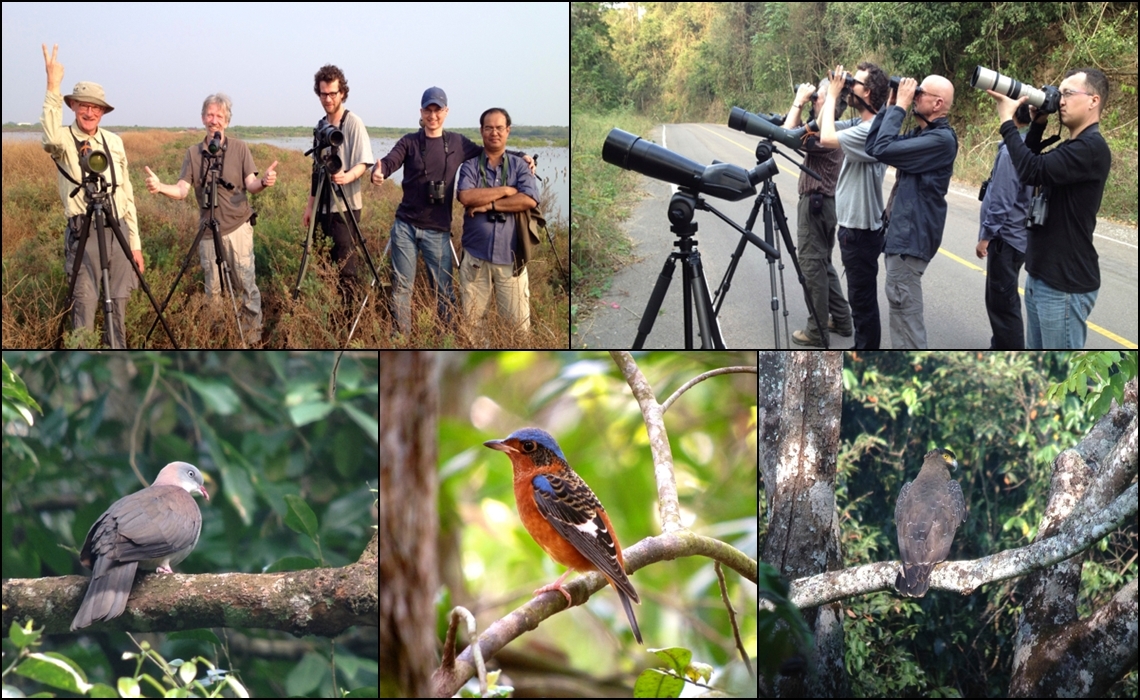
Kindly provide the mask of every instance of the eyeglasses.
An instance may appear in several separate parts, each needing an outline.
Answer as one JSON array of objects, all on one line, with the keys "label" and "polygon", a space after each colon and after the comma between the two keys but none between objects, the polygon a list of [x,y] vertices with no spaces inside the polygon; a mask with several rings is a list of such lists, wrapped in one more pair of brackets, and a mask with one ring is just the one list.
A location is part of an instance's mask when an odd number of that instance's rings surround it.
[{"label": "eyeglasses", "polygon": [[331,99],[337,95],[341,94],[340,91],[336,91],[332,92],[318,92],[319,96],[321,100]]},{"label": "eyeglasses", "polygon": [[1070,90],[1067,89],[1060,92],[1063,99],[1068,99],[1075,95],[1082,95],[1091,96],[1094,94],[1082,91]]},{"label": "eyeglasses", "polygon": [[85,103],[76,101],[74,104],[75,111],[80,112],[86,111],[95,112],[96,114],[100,114],[104,111],[102,106],[90,103]]},{"label": "eyeglasses", "polygon": [[484,126],[481,130],[485,133],[489,133],[502,134],[506,133],[509,127],[503,126]]}]

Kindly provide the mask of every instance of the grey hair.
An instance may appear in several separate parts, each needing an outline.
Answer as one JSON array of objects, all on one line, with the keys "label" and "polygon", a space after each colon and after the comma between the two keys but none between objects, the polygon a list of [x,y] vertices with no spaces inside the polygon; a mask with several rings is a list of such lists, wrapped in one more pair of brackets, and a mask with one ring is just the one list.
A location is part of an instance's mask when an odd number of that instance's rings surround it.
[{"label": "grey hair", "polygon": [[220,92],[211,95],[206,98],[202,107],[202,118],[205,118],[208,107],[212,104],[220,106],[224,111],[227,124],[231,121],[232,115],[232,100],[225,94]]}]

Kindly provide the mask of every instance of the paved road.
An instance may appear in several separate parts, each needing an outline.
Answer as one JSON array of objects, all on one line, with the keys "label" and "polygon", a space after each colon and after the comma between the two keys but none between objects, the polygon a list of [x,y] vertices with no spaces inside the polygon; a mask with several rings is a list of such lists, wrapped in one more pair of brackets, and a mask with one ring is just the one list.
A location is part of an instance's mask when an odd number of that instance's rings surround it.
[{"label": "paved road", "polygon": [[[948,215],[941,249],[924,274],[923,287],[928,341],[931,348],[988,348],[991,333],[984,305],[984,261],[975,257],[980,205],[974,188],[954,183],[948,196]],[[576,347],[631,348],[647,301],[675,239],[666,216],[668,203],[676,187],[660,180],[639,176],[641,188],[646,194],[623,227],[633,240],[639,261],[615,275],[612,287],[589,317],[582,321],[573,342]],[[802,292],[790,260],[783,271],[774,270],[779,301],[779,346],[773,332],[771,276],[763,252],[748,244],[719,316],[724,341],[728,348],[764,348],[789,347],[784,332],[785,309],[789,333],[806,325],[807,313]],[[1095,244],[1099,254],[1102,284],[1090,322],[1087,349],[1137,347],[1137,259],[1136,231],[1099,222]],[[720,125],[684,124],[657,128],[652,140],[699,163],[707,164],[716,159],[752,168],[756,138]],[[694,216],[699,228],[696,236],[710,290],[715,294],[741,236],[711,213],[701,211]],[[680,265],[644,348],[675,348],[684,347]],[[781,172],[774,177],[795,242],[798,170],[786,160],[777,158]],[[741,225],[746,222],[755,198],[737,202],[708,198],[707,202]],[[879,300],[883,326],[882,348],[890,348],[887,302],[883,290],[884,271],[880,257]],[[853,339],[831,334],[831,348],[850,348]],[[894,170],[890,168],[884,183],[885,194],[893,187]],[[842,276],[843,269],[837,245],[832,262]],[[762,236],[762,222],[753,227]],[[699,335],[693,345],[700,347]]]}]

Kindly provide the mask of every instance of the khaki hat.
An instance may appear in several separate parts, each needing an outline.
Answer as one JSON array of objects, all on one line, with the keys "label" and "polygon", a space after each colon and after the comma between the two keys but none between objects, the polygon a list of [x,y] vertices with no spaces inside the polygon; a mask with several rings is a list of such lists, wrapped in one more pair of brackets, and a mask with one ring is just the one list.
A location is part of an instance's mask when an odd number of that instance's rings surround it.
[{"label": "khaki hat", "polygon": [[104,108],[106,114],[115,109],[104,100],[105,94],[101,85],[91,82],[78,82],[75,87],[72,94],[63,97],[66,104],[72,108],[71,100],[99,105]]}]

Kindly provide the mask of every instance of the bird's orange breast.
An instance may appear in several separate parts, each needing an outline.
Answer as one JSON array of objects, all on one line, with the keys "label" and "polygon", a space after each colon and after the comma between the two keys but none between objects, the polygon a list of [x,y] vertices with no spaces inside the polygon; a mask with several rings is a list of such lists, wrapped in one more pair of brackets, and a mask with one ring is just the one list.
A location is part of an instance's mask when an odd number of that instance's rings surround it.
[{"label": "bird's orange breast", "polygon": [[569,542],[559,534],[538,510],[535,501],[532,478],[539,472],[535,471],[525,476],[515,475],[514,486],[518,511],[524,526],[532,537],[547,554],[559,564],[580,571],[589,571],[596,570],[595,566]]}]

